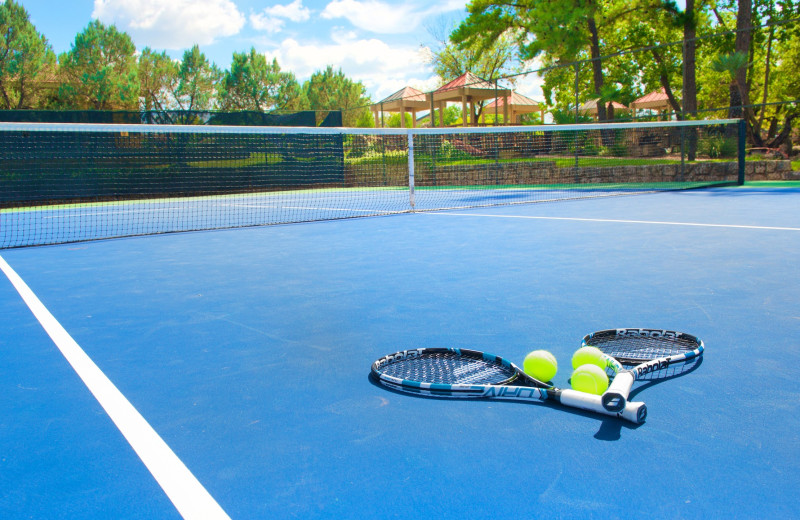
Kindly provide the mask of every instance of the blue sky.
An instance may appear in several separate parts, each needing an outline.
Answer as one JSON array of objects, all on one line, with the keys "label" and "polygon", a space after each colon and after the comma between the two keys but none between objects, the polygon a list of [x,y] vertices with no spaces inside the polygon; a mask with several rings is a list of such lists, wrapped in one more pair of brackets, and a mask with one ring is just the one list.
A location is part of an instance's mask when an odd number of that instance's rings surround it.
[{"label": "blue sky", "polygon": [[139,50],[147,46],[179,59],[186,49],[197,43],[208,58],[222,68],[230,67],[233,52],[247,51],[252,47],[270,57],[277,57],[282,69],[294,72],[300,81],[328,65],[340,68],[350,77],[363,82],[374,100],[379,100],[407,85],[426,90],[436,88],[436,80],[425,60],[425,47],[436,43],[428,28],[460,21],[466,16],[466,0],[91,0],[18,0],[27,10],[38,31],[46,36],[57,53],[69,50],[76,36],[94,18],[130,34]]}]

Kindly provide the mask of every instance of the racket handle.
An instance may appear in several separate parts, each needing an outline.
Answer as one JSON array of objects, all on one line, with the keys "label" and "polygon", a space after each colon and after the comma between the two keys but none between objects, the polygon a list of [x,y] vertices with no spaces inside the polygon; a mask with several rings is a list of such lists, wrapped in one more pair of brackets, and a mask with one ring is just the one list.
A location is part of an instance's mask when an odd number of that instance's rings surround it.
[{"label": "racket handle", "polygon": [[615,417],[619,417],[629,421],[635,424],[640,424],[644,422],[647,414],[647,409],[645,403],[641,402],[626,402],[624,406],[618,411],[614,412],[606,410],[602,405],[600,396],[577,391],[569,389],[559,391],[558,401],[564,405],[598,413]]},{"label": "racket handle", "polygon": [[627,371],[616,375],[611,384],[601,398],[603,407],[608,411],[613,412],[620,412],[625,408],[627,399],[635,379],[631,372]]}]

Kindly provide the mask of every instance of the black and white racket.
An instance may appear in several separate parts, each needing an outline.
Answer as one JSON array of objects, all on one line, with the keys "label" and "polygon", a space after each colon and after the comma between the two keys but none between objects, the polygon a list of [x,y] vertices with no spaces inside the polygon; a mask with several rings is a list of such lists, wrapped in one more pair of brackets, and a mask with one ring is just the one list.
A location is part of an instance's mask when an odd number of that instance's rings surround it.
[{"label": "black and white racket", "polygon": [[454,398],[484,398],[514,400],[556,401],[564,405],[611,416],[620,417],[637,424],[644,422],[647,412],[645,403],[627,402],[619,411],[610,412],[603,407],[600,396],[567,389],[558,389],[530,377],[512,363],[497,356],[473,350],[450,348],[420,348],[402,351],[382,357],[373,363],[371,370],[379,382],[389,388],[412,394]]},{"label": "black and white racket", "polygon": [[633,328],[620,328],[600,331],[587,335],[583,338],[582,346],[594,346],[628,368],[617,373],[601,399],[603,407],[610,412],[618,412],[626,408],[626,403],[634,382],[641,379],[659,379],[673,376],[689,367],[690,361],[699,359],[704,350],[704,343],[695,336],[670,330]]}]

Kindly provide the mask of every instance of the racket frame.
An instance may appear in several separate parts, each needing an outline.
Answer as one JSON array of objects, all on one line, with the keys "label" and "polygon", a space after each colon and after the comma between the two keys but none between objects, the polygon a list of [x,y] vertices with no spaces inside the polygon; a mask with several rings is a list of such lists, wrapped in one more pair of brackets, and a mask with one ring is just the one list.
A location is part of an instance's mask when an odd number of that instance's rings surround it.
[{"label": "racket frame", "polygon": [[610,336],[615,338],[634,337],[652,338],[656,340],[660,338],[667,344],[673,344],[680,340],[684,340],[696,347],[691,350],[683,349],[681,353],[655,358],[644,359],[639,357],[614,356],[618,362],[624,365],[633,365],[632,368],[622,370],[617,372],[608,388],[601,397],[601,401],[605,410],[612,412],[624,410],[630,392],[635,381],[653,372],[665,369],[671,365],[682,362],[686,362],[702,356],[705,348],[703,341],[693,335],[665,329],[633,328],[618,328],[598,331],[586,335],[582,341],[582,346],[594,346],[603,350],[603,346],[592,343],[592,339],[598,336]]},{"label": "racket frame", "polygon": [[[512,363],[498,356],[474,350],[451,348],[416,348],[398,352],[381,357],[372,364],[371,371],[376,380],[388,388],[407,393],[434,397],[457,398],[475,398],[541,402],[552,400],[566,406],[609,416],[621,418],[639,425],[645,421],[647,413],[646,404],[638,402],[629,402],[617,412],[604,409],[600,396],[568,389],[559,389],[530,377]],[[447,352],[466,357],[477,357],[489,362],[502,365],[514,371],[512,376],[495,384],[448,384],[419,381],[399,378],[385,373],[382,368],[393,363],[427,354]]]}]

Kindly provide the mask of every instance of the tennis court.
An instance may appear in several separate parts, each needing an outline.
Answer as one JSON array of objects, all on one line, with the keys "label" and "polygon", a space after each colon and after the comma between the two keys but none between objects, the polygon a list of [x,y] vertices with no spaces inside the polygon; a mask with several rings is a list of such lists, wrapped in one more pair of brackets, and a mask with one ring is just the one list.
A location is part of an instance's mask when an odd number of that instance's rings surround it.
[{"label": "tennis court", "polygon": [[[5,241],[47,226],[52,237],[59,221],[83,222],[89,227],[60,237],[64,243],[34,247],[7,246],[2,252],[0,362],[1,516],[5,518],[491,518],[510,516],[562,518],[796,518],[800,475],[800,348],[800,288],[795,267],[800,244],[800,184],[734,184],[724,177],[698,190],[601,190],[576,200],[523,204],[532,196],[545,201],[558,190],[519,185],[477,190],[419,186],[411,209],[408,189],[364,190],[378,201],[369,207],[337,198],[354,190],[307,190],[305,198],[282,191],[241,195],[204,195],[206,209],[161,201],[169,222],[221,214],[229,203],[305,207],[311,195],[326,191],[326,205],[313,201],[323,221],[264,226],[249,222],[200,231],[112,230],[109,235],[159,233],[105,240],[90,226],[113,220],[104,212],[117,212],[129,223],[138,209],[147,208],[146,223],[158,208],[150,199],[6,210],[0,216]],[[423,398],[390,391],[369,378],[371,364],[381,356],[411,347],[455,347],[486,351],[519,363],[531,349],[549,349],[560,362],[554,384],[569,388],[570,358],[588,332],[617,327],[651,327],[683,331],[700,337],[708,350],[693,370],[677,378],[635,385],[631,399],[646,402],[649,412],[643,425],[550,404]],[[446,200],[439,211],[424,211],[427,193]],[[330,209],[358,211],[338,219]]]}]

